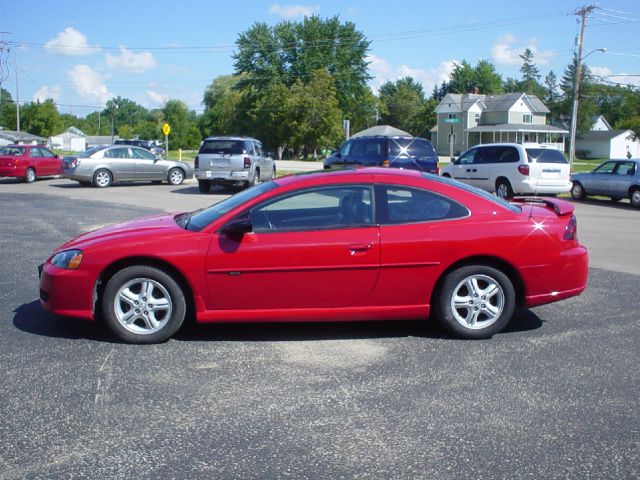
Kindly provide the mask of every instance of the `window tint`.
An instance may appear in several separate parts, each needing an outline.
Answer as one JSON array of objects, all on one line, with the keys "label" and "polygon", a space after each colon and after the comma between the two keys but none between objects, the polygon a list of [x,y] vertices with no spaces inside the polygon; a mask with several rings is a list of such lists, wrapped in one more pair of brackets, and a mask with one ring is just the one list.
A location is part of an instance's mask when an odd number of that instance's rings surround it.
[{"label": "window tint", "polygon": [[25,152],[25,148],[21,147],[1,147],[0,150],[0,155],[11,156],[20,156],[24,155]]},{"label": "window tint", "polygon": [[339,151],[340,155],[342,156],[346,156],[350,155],[352,147],[354,142],[352,141],[346,141],[341,147]]},{"label": "window tint", "polygon": [[363,156],[365,152],[366,142],[367,141],[361,140],[354,140],[352,145],[350,154],[353,156]]},{"label": "window tint", "polygon": [[567,164],[568,161],[560,150],[547,148],[544,149],[540,148],[537,149],[531,148],[526,149],[529,160],[529,162],[544,163]]},{"label": "window tint", "polygon": [[202,145],[199,152],[201,154],[224,154],[228,155],[245,153],[245,142],[241,140],[228,140],[216,139],[214,140],[205,140]]},{"label": "window tint", "polygon": [[77,155],[77,157],[82,158],[88,158],[92,157],[96,158],[100,158],[102,157],[102,153],[98,153],[103,151],[108,147],[102,146],[96,146],[98,147],[93,147],[82,152]]},{"label": "window tint", "polygon": [[478,149],[473,149],[465,153],[458,159],[457,163],[464,165],[466,165],[473,164],[477,150]]},{"label": "window tint", "polygon": [[45,148],[41,148],[40,151],[42,156],[44,157],[48,157],[50,158],[55,157],[55,154]]},{"label": "window tint", "polygon": [[519,155],[517,149],[513,147],[496,146],[478,147],[474,163],[479,164],[508,163],[516,163],[519,159]]},{"label": "window tint", "polygon": [[615,162],[607,162],[602,165],[598,167],[594,170],[594,173],[601,174],[611,174],[613,171],[616,164]]},{"label": "window tint", "polygon": [[371,189],[367,186],[346,186],[342,186],[312,189],[286,196],[252,209],[249,216],[255,231],[296,230],[307,230],[339,228],[371,225],[373,216]]},{"label": "window tint", "polygon": [[399,139],[389,139],[389,151],[391,156],[407,155],[411,157],[437,157],[436,153],[432,145],[428,140],[420,138],[403,138]]},{"label": "window tint", "polygon": [[105,157],[108,158],[130,158],[129,149],[127,148],[114,148],[107,150],[105,153]]},{"label": "window tint", "polygon": [[378,186],[376,192],[380,224],[390,224],[409,223],[459,218],[468,216],[469,212],[466,207],[446,197],[425,190],[414,188],[391,186]]},{"label": "window tint", "polygon": [[618,175],[627,175],[631,176],[635,174],[636,165],[635,162],[619,162],[616,169],[615,173]]},{"label": "window tint", "polygon": [[29,157],[33,158],[40,157],[42,156],[41,152],[39,148],[31,148],[29,152]]}]

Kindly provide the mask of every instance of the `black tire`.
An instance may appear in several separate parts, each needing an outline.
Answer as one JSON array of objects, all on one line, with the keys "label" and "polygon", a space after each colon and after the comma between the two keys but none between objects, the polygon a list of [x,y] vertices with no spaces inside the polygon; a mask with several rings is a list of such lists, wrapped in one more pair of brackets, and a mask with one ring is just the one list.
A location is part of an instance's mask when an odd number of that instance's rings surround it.
[{"label": "black tire", "polygon": [[640,208],[640,188],[633,188],[630,192],[629,196],[631,204],[633,207]]},{"label": "black tire", "polygon": [[[127,343],[147,344],[164,342],[176,333],[184,321],[186,310],[186,302],[184,294],[177,282],[168,274],[156,268],[145,266],[131,266],[119,271],[108,282],[102,295],[101,302],[102,311],[106,324],[117,337]],[[127,291],[127,295],[120,294]]]},{"label": "black tire", "polygon": [[275,179],[277,175],[276,166],[274,162],[272,170],[272,179]]},{"label": "black tire", "polygon": [[583,200],[586,196],[586,194],[583,186],[578,182],[573,182],[571,190],[571,195],[573,199],[578,200]]},{"label": "black tire", "polygon": [[172,168],[168,173],[167,180],[170,185],[176,186],[182,184],[186,177],[185,172],[180,168]]},{"label": "black tire", "polygon": [[260,182],[260,169],[256,167],[254,174],[247,183],[246,185],[247,187],[251,187],[259,184]]},{"label": "black tire", "polygon": [[105,169],[100,169],[95,172],[93,179],[93,185],[98,188],[106,188],[110,186],[113,182],[113,178],[112,173]]},{"label": "black tire", "polygon": [[198,184],[199,190],[202,193],[207,193],[210,191],[211,183],[209,180],[198,180]]},{"label": "black tire", "polygon": [[34,169],[30,167],[26,171],[24,179],[25,183],[33,183],[36,181],[37,177],[36,173]]},{"label": "black tire", "polygon": [[501,198],[506,199],[512,198],[514,194],[512,187],[509,181],[505,179],[497,179],[495,187],[496,191],[496,195]]},{"label": "black tire", "polygon": [[451,178],[450,174],[446,173],[445,172],[442,176],[446,178]]},{"label": "black tire", "polygon": [[[467,339],[481,339],[488,338],[504,329],[512,317],[515,309],[515,291],[510,279],[502,272],[492,267],[480,265],[471,265],[462,267],[447,274],[439,291],[439,296],[434,300],[436,316],[445,329],[459,337]],[[456,293],[459,299],[466,299],[453,302]]]}]

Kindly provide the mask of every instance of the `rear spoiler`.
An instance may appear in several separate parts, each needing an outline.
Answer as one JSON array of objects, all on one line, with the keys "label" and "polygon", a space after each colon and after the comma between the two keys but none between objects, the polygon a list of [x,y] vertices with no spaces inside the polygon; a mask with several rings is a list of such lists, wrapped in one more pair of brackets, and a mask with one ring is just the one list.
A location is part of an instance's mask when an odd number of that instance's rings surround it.
[{"label": "rear spoiler", "polygon": [[543,197],[514,197],[511,201],[512,203],[523,204],[542,204],[548,208],[552,209],[558,216],[572,215],[576,207],[573,204],[567,201],[555,198]]}]

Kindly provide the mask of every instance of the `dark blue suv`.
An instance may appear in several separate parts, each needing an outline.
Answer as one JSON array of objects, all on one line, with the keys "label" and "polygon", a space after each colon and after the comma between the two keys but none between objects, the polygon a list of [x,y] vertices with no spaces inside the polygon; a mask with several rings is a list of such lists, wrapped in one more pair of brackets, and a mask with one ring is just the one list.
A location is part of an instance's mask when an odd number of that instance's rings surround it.
[{"label": "dark blue suv", "polygon": [[382,166],[396,168],[412,169],[437,174],[438,170],[438,157],[431,143],[426,139],[417,137],[369,136],[351,138],[340,147],[339,151],[324,160],[324,169],[342,168],[354,166]]}]

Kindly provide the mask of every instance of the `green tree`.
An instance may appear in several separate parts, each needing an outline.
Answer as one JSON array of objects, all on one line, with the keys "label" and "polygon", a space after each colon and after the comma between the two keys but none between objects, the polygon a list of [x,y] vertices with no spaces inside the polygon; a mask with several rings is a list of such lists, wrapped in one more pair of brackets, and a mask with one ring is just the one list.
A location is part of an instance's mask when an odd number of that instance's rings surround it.
[{"label": "green tree", "polygon": [[[579,93],[579,101],[577,131],[582,132],[588,131],[593,126],[593,117],[597,110],[593,97],[594,88],[591,80],[590,71],[587,65],[583,64],[581,70],[581,77]],[[574,95],[574,88],[578,62],[575,53],[572,62],[567,65],[561,79],[560,86],[563,93],[563,97],[560,106],[560,110],[562,114],[570,118],[572,111]]]},{"label": "green tree", "polygon": [[471,93],[477,88],[480,94],[497,94],[503,92],[503,86],[502,77],[496,72],[495,67],[492,63],[486,60],[480,60],[473,68],[465,59],[460,63],[456,64],[452,71],[447,90],[452,93]]},{"label": "green tree", "polygon": [[561,115],[562,113],[560,100],[561,102],[557,77],[553,71],[551,71],[545,76],[544,83],[545,85],[543,94],[541,99],[550,110],[550,116],[549,120],[551,124],[559,124]]},{"label": "green tree", "polygon": [[414,135],[419,136],[424,134],[425,124],[425,120],[423,116],[426,102],[422,85],[417,82],[411,77],[406,77],[393,82],[390,81],[383,84],[380,88],[379,92],[380,114],[380,120],[382,124],[388,124],[409,132]]},{"label": "green tree", "polygon": [[169,144],[171,149],[180,148],[186,148],[190,149],[197,148],[201,139],[200,133],[196,125],[195,119],[189,111],[187,105],[183,102],[179,100],[169,100],[165,105],[162,111],[164,119],[171,127],[171,132],[169,138]]},{"label": "green tree", "polygon": [[[243,96],[242,92],[238,87],[245,75],[233,76],[227,76],[216,77],[210,85],[206,88],[203,99],[205,110],[200,118],[199,123],[200,129],[203,137],[214,135],[222,135],[226,134],[239,133],[238,126],[242,123],[239,118],[242,114],[240,110]],[[250,89],[253,87],[249,86],[246,88]]]},{"label": "green tree", "polygon": [[0,126],[8,130],[16,130],[16,107],[11,95],[9,91],[1,87],[0,92]]},{"label": "green tree", "polygon": [[43,102],[38,101],[28,103],[22,106],[20,111],[21,117],[21,129],[35,135],[43,137],[48,137],[58,132],[61,122],[60,115],[53,99],[47,99]]},{"label": "green tree", "polygon": [[521,91],[525,93],[540,96],[544,95],[544,88],[539,84],[540,74],[538,69],[535,65],[533,60],[534,56],[533,52],[528,47],[519,57],[522,59],[523,63],[520,69],[522,75],[522,79],[519,85]]}]

